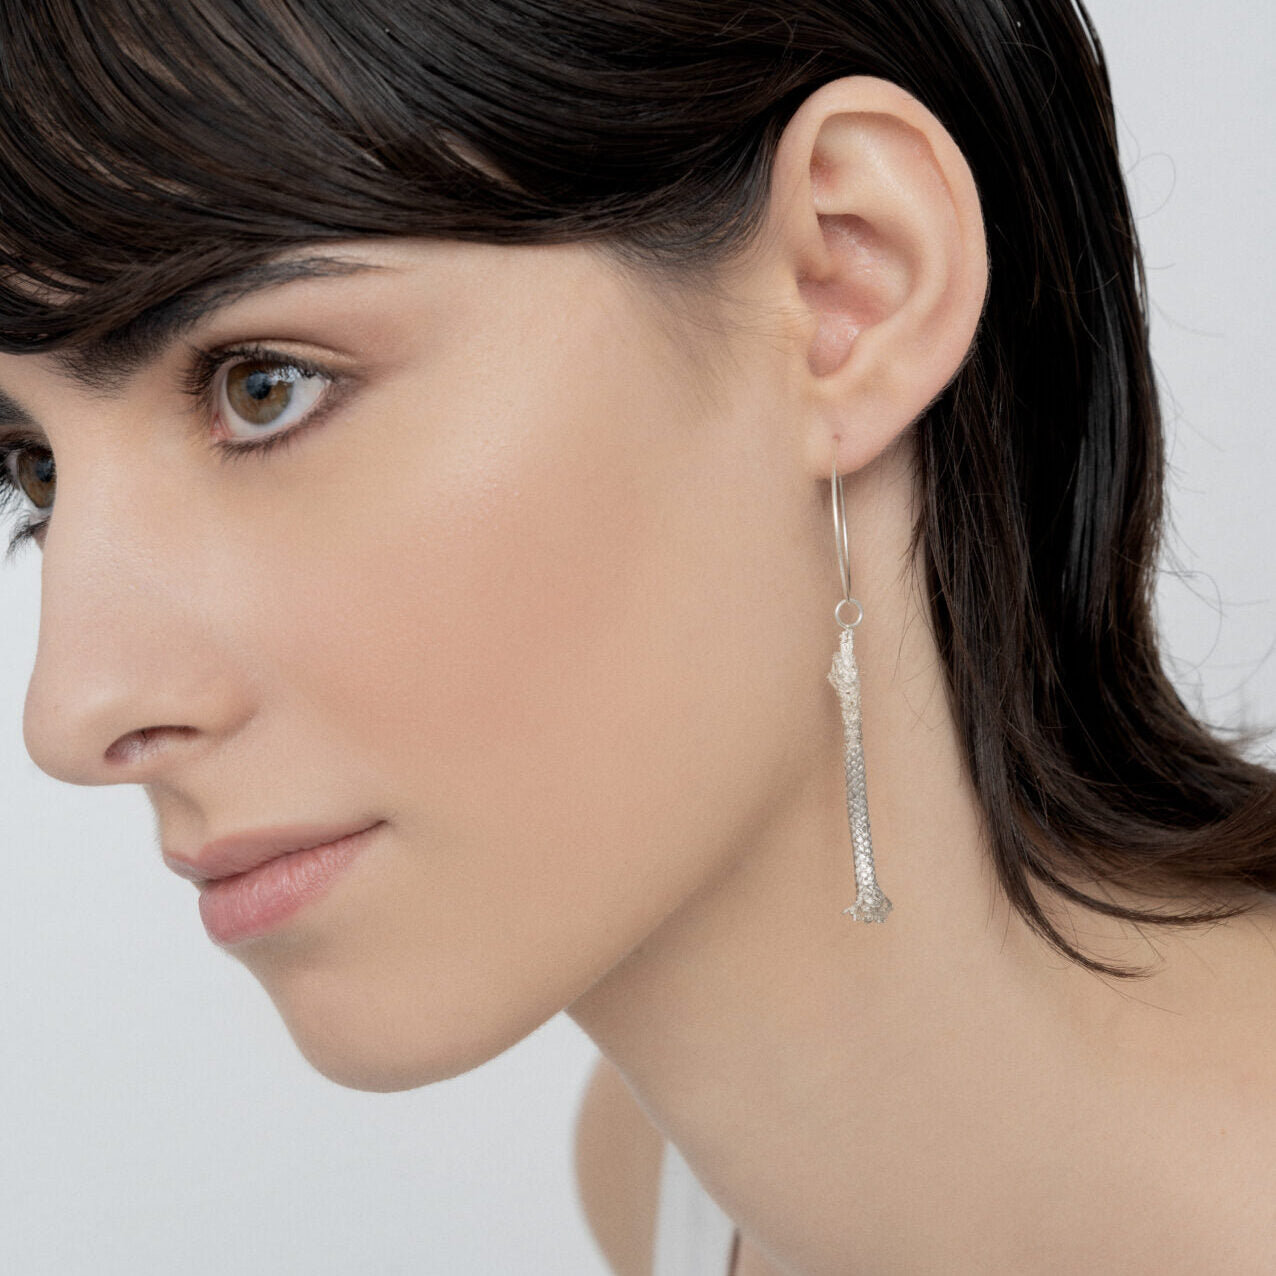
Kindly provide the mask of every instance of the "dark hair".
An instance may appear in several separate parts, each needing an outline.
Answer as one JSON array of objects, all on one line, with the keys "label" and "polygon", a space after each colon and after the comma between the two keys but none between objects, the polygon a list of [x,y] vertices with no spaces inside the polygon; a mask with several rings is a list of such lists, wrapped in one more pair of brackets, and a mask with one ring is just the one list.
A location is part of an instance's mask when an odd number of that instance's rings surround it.
[{"label": "dark hair", "polygon": [[1128,977],[1142,973],[1097,961],[1064,940],[1034,895],[1033,880],[1112,917],[1180,926],[1240,915],[1255,901],[1169,915],[1086,895],[1078,884],[1114,882],[1139,892],[1276,891],[1276,775],[1242,755],[1257,731],[1228,743],[1190,714],[1161,669],[1151,602],[1162,520],[1164,441],[1148,346],[1146,280],[1120,166],[1105,58],[1088,14],[1068,0],[790,0],[782,5],[721,0],[456,0],[189,0],[176,6],[153,0],[0,0],[0,349],[10,352],[110,347],[127,322],[159,311],[186,290],[306,242],[407,235],[511,243],[597,240],[629,263],[680,279],[705,276],[750,245],[763,221],[774,149],[788,118],[818,85],[848,74],[873,74],[906,88],[944,124],[969,162],[982,201],[992,273],[985,312],[966,363],[915,426],[924,510],[913,532],[955,715],[1000,881],[1015,909],[1058,951],[1092,970]]}]

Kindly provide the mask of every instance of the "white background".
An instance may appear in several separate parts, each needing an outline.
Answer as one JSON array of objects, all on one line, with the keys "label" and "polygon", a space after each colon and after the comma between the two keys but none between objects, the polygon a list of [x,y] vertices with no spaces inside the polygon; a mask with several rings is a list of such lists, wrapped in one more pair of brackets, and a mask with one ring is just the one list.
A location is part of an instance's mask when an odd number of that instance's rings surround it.
[{"label": "white background", "polygon": [[[348,1092],[319,1076],[302,1060],[255,980],[204,937],[191,887],[161,867],[142,791],[67,787],[37,772],[21,746],[21,704],[35,649],[39,553],[32,547],[0,574],[0,843],[5,874],[0,902],[0,1083],[4,1130],[0,1154],[0,1271],[27,1276],[352,1274],[602,1276],[605,1270],[579,1212],[571,1169],[572,1124],[594,1048],[564,1015],[473,1073],[426,1089],[389,1095]],[[1276,234],[1272,10],[1240,0],[1152,4],[1097,0],[1090,6],[1110,61],[1120,119],[1122,153],[1143,240],[1154,307],[1153,338],[1172,448],[1170,548],[1182,570],[1163,575],[1159,597],[1173,674],[1188,699],[1215,722],[1276,721],[1276,567],[1271,556],[1276,448],[1267,388],[1276,315],[1270,247]]]}]

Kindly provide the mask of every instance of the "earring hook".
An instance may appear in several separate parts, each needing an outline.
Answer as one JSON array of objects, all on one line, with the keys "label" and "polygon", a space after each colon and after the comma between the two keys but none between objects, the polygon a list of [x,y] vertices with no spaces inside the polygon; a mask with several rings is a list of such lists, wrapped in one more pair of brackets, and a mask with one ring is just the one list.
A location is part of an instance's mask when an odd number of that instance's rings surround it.
[{"label": "earring hook", "polygon": [[[835,541],[844,596],[835,607],[835,619],[842,628],[853,628],[861,622],[864,614],[862,605],[851,593],[848,529],[846,519],[842,476],[837,472],[836,443],[831,476],[831,486]],[[842,607],[854,608],[857,614],[854,620],[849,621],[842,619]]]}]

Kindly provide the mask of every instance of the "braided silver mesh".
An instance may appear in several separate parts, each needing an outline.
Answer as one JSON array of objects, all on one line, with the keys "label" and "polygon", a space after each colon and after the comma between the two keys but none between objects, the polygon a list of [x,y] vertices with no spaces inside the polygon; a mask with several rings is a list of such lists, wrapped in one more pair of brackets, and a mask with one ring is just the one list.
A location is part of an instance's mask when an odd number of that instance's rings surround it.
[{"label": "braided silver mesh", "polygon": [[837,692],[841,706],[844,730],[844,753],[848,818],[852,842],[857,894],[855,903],[842,911],[856,920],[867,922],[884,922],[893,905],[881,891],[876,881],[870,830],[862,740],[861,705],[859,674],[853,651],[853,628],[843,627],[839,649],[834,657],[828,679]]}]

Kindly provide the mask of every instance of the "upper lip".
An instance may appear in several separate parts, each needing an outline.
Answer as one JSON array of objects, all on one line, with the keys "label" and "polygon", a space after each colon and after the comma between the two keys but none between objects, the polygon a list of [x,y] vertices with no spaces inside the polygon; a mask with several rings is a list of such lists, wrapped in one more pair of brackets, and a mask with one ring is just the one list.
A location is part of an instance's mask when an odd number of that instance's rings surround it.
[{"label": "upper lip", "polygon": [[299,824],[230,834],[209,842],[192,856],[163,852],[163,860],[178,875],[199,883],[216,880],[245,872],[283,855],[328,844],[374,827],[383,821],[365,821],[338,825]]}]

